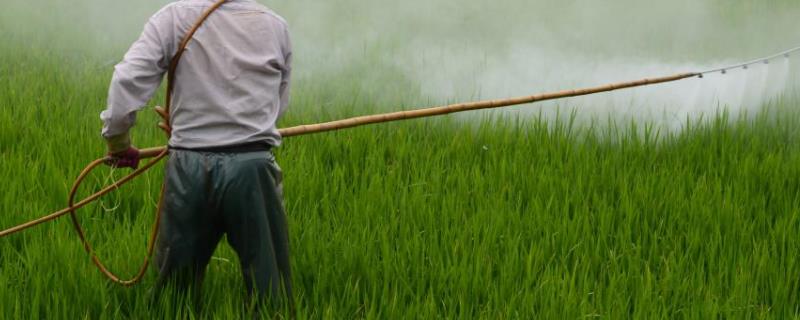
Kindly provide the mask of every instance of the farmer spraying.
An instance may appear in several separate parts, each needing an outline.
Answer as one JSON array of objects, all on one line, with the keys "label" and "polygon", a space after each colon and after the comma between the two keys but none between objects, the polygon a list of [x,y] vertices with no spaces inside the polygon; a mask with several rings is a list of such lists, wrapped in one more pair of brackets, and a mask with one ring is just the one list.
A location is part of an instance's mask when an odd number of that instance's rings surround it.
[{"label": "farmer spraying", "polygon": [[[65,208],[0,231],[0,239],[68,215],[76,234],[98,270],[113,283],[125,286],[137,285],[147,272],[158,234],[157,267],[159,274],[156,290],[172,282],[180,289],[199,287],[206,267],[219,240],[224,234],[240,256],[245,284],[252,301],[270,301],[274,304],[292,303],[285,215],[281,203],[281,174],[270,152],[282,139],[395,121],[403,121],[469,111],[498,108],[628,89],[709,76],[709,81],[719,81],[714,75],[761,66],[765,69],[790,65],[789,58],[800,54],[800,47],[734,65],[610,84],[492,100],[465,102],[426,108],[397,111],[301,125],[275,130],[275,123],[287,106],[290,66],[289,40],[283,20],[251,0],[216,1],[186,0],[168,6],[152,17],[141,36],[117,67],[110,90],[107,109],[101,116],[105,123],[102,135],[109,141],[109,154],[88,164],[73,182]],[[147,253],[139,270],[132,278],[123,279],[112,272],[93,249],[80,222],[78,211],[111,192],[122,191],[121,187],[152,168],[168,155],[169,159],[160,203],[147,245]],[[167,79],[167,97],[164,108],[156,109],[165,121],[160,125],[167,133],[169,147],[160,146],[138,150],[132,147],[128,133],[135,121],[135,115],[150,99],[163,78]],[[20,242],[3,243],[3,258],[20,255],[21,259],[6,259],[0,262],[4,279],[12,279],[8,286],[11,290],[36,288],[36,281],[26,281],[23,273],[14,273],[22,266],[31,274],[40,269],[29,265],[37,261],[24,255],[29,246],[24,237]],[[118,167],[138,168],[107,185],[81,184],[103,163]],[[20,298],[10,309],[12,315],[29,309],[38,314],[41,304],[26,302],[43,300],[33,290],[33,299]],[[92,282],[65,281],[68,291],[77,292]],[[34,234],[31,240],[60,234],[57,228],[51,232]],[[90,307],[79,314],[93,313],[98,307]],[[70,250],[58,251],[54,256],[71,254]],[[23,219],[22,213],[12,213],[14,219]],[[65,274],[53,271],[53,280]],[[117,255],[130,255],[126,250],[118,250]],[[7,199],[17,196],[13,187]],[[309,314],[317,314],[315,307],[311,306]],[[765,86],[770,82],[758,80]]]},{"label": "farmer spraying", "polygon": [[[161,126],[169,135],[169,159],[167,163],[155,262],[159,273],[155,292],[170,282],[183,291],[191,287],[199,289],[205,270],[220,239],[224,234],[240,259],[242,273],[249,297],[260,300],[268,299],[275,305],[291,301],[291,280],[287,223],[282,203],[281,172],[270,149],[280,146],[282,138],[275,124],[288,107],[291,66],[291,48],[286,23],[280,16],[252,0],[235,0],[216,3],[209,0],[185,0],[169,4],[150,18],[141,35],[116,67],[109,89],[107,109],[100,114],[104,124],[102,134],[108,145],[108,164],[117,167],[137,168],[140,158],[139,150],[132,146],[129,131],[134,125],[137,113],[151,98],[168,71],[174,71],[174,86],[167,89],[172,108],[158,109],[165,121]],[[182,43],[195,26],[196,32],[187,43]],[[183,44],[186,48],[182,56],[177,53]]]}]

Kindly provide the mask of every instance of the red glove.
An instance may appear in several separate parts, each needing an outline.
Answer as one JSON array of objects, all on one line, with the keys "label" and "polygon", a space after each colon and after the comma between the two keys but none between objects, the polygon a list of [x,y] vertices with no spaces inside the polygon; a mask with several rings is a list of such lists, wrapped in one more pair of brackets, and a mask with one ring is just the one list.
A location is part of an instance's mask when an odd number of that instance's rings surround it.
[{"label": "red glove", "polygon": [[140,154],[139,150],[133,147],[130,147],[126,150],[121,152],[113,153],[109,153],[106,158],[105,164],[110,166],[114,168],[129,168],[134,169],[138,168],[139,163],[140,159]]}]

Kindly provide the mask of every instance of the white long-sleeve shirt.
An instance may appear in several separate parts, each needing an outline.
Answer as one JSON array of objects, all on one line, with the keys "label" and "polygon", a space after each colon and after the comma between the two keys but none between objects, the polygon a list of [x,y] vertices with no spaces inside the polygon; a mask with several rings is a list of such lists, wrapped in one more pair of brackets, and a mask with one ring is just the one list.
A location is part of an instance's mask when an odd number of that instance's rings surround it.
[{"label": "white long-sleeve shirt", "polygon": [[[291,66],[291,45],[285,20],[267,8],[251,0],[231,0],[212,14],[194,35],[177,67],[170,118],[172,134],[168,145],[183,148],[201,148],[230,146],[263,141],[275,146],[281,145],[281,138],[275,123],[288,107]],[[150,18],[140,37],[127,52],[122,62],[116,65],[109,91],[107,109],[100,114],[104,124],[102,135],[108,139],[125,136],[136,121],[136,112],[143,108],[159,86],[182,39],[202,14],[215,1],[205,0],[184,0],[169,4]]]}]

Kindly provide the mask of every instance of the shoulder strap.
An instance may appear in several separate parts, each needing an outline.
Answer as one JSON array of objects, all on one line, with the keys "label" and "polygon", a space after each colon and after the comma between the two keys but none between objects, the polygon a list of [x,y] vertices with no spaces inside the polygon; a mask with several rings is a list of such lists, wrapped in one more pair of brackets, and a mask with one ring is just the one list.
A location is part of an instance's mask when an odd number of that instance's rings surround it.
[{"label": "shoulder strap", "polygon": [[164,103],[165,108],[156,107],[156,112],[162,117],[163,121],[158,125],[167,133],[168,137],[171,133],[171,127],[169,123],[169,116],[176,71],[181,58],[193,36],[196,32],[208,18],[211,14],[228,1],[226,0],[220,0],[207,9],[195,23],[184,37],[170,63],[167,75],[167,84],[166,99]]}]

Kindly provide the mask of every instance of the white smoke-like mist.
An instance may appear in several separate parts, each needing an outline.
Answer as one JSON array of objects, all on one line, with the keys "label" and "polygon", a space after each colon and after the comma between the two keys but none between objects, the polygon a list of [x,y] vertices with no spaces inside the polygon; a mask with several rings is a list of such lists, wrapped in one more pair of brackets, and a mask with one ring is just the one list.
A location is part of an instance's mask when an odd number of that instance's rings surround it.
[{"label": "white smoke-like mist", "polygon": [[[795,1],[719,0],[682,0],[660,1],[622,0],[605,1],[589,0],[540,1],[528,0],[378,0],[362,1],[261,0],[290,21],[295,45],[296,94],[304,88],[329,86],[336,90],[347,88],[348,94],[371,96],[388,110],[397,107],[399,97],[410,94],[409,101],[428,101],[432,104],[525,95],[708,69],[755,58],[800,45],[800,29],[797,25],[800,7]],[[788,91],[797,91],[800,57],[795,57],[731,73],[658,86],[502,110],[507,113],[554,115],[555,105],[577,110],[580,117],[651,121],[675,128],[689,119],[711,114],[725,106],[733,116],[743,111],[757,112],[761,105]],[[136,37],[148,16],[170,1],[164,0],[121,1],[13,0],[0,15],[0,32],[60,36],[64,42],[82,44],[74,50],[100,50],[102,60],[116,60]]]},{"label": "white smoke-like mist", "polygon": [[[674,1],[643,1],[627,0],[605,1],[411,1],[398,2],[376,1],[365,4],[354,1],[334,1],[307,11],[299,2],[280,2],[276,4],[293,21],[296,35],[302,38],[298,48],[308,50],[304,57],[314,71],[341,72],[377,50],[380,59],[366,59],[370,64],[393,67],[406,76],[421,94],[437,102],[447,102],[517,96],[703,70],[745,61],[800,45],[800,31],[795,20],[800,14],[800,5],[747,1],[680,0]],[[746,111],[751,114],[789,89],[796,90],[799,59],[795,58],[743,70],[670,84],[508,109],[499,112],[555,116],[557,105],[576,110],[579,118],[651,121],[677,129],[688,120],[727,109],[734,117]],[[366,91],[373,83],[365,83]]]}]

